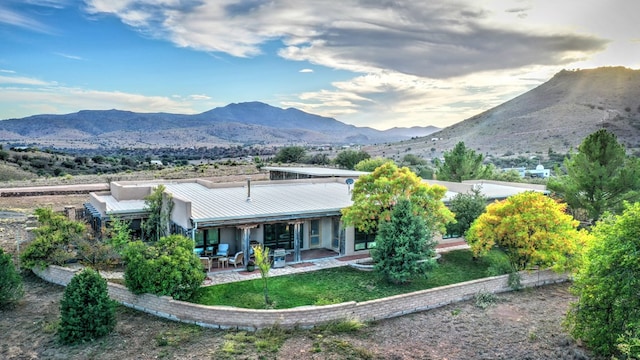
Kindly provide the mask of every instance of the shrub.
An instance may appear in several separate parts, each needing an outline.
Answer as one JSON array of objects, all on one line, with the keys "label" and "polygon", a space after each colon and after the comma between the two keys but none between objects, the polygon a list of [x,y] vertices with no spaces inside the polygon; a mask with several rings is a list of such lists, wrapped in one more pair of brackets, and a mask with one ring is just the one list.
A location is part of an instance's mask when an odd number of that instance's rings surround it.
[{"label": "shrub", "polygon": [[21,299],[24,293],[22,278],[16,270],[10,254],[6,254],[0,247],[0,309],[6,308],[11,306]]},{"label": "shrub", "polygon": [[130,243],[124,252],[124,258],[127,265],[125,273],[125,284],[135,294],[149,293],[170,296],[178,300],[189,300],[193,298],[205,277],[200,261],[193,251],[194,247],[194,241],[181,235],[172,235],[161,238],[155,245],[147,245],[140,241]]},{"label": "shrub", "polygon": [[621,215],[615,216],[606,215],[593,229],[595,240],[588,244],[582,263],[574,277],[572,292],[580,297],[572,304],[565,323],[574,337],[582,340],[599,356],[610,358],[626,351],[638,353],[639,349],[634,347],[640,337],[640,298],[637,293],[640,286],[640,263],[637,258],[640,251],[640,203],[626,204],[626,209]]},{"label": "shrub", "polygon": [[58,335],[61,342],[69,344],[91,341],[108,334],[115,328],[116,323],[114,303],[108,297],[106,281],[94,270],[87,268],[74,276],[66,288],[60,305],[60,325],[58,331]]},{"label": "shrub", "polygon": [[44,208],[40,208],[35,210],[40,226],[34,230],[36,237],[25,249],[20,255],[22,266],[27,269],[31,269],[35,267],[39,267],[43,268],[51,264],[61,265],[76,256],[70,250],[69,246],[77,242],[81,237],[85,229],[85,224],[78,222],[69,220],[65,215],[53,212],[53,210]]}]

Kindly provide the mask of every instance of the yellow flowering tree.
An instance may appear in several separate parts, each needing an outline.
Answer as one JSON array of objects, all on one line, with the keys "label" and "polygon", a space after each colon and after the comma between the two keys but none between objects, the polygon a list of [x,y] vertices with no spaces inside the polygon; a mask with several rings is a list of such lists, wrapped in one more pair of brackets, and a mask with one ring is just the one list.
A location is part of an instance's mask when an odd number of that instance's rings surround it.
[{"label": "yellow flowering tree", "polygon": [[420,178],[407,167],[398,168],[393,162],[387,162],[375,169],[371,174],[363,175],[355,182],[352,193],[353,205],[342,210],[344,224],[355,226],[358,230],[368,233],[373,233],[378,227],[379,221],[390,221],[393,207],[402,199],[408,199],[411,203],[415,214],[424,218],[427,226],[430,230],[444,232],[446,224],[454,220],[454,216],[441,201],[446,193],[446,188],[439,185],[431,185],[422,182]]},{"label": "yellow flowering tree", "polygon": [[575,267],[581,250],[588,241],[590,235],[586,231],[577,229],[579,222],[565,212],[566,204],[559,203],[553,199],[538,192],[524,192],[487,206],[486,211],[474,221],[466,236],[467,241],[476,256],[485,254],[492,248],[497,246],[506,252],[513,270],[517,271],[526,269],[531,266],[550,267],[558,272]]}]

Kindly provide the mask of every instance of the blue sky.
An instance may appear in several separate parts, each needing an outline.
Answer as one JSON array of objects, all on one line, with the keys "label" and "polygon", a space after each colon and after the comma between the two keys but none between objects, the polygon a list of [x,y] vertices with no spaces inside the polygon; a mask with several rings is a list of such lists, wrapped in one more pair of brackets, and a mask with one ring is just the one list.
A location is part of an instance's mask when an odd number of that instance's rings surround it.
[{"label": "blue sky", "polygon": [[637,24],[640,2],[625,0],[471,0],[445,1],[277,0],[269,1],[247,0],[1,0],[0,5],[0,120],[45,113],[64,114],[86,109],[117,109],[145,112],[198,113],[231,103],[259,101],[283,108],[294,107],[315,114],[333,117],[348,124],[385,129],[397,126],[447,126],[494,107],[546,81],[559,70],[602,66],[625,66],[636,69],[640,68],[640,28]]}]

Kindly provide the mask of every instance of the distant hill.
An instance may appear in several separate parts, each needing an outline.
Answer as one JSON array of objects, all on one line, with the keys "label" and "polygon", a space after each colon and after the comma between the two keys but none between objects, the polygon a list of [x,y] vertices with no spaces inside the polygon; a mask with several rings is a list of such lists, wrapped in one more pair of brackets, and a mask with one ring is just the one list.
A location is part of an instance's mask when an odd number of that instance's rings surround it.
[{"label": "distant hill", "polygon": [[640,148],[640,71],[621,67],[605,67],[585,70],[563,70],[545,83],[507,102],[426,137],[404,141],[388,146],[375,146],[366,148],[373,154],[398,153],[410,148],[412,153],[428,158],[440,157],[444,151],[450,150],[461,140],[466,146],[484,154],[500,156],[506,154],[547,154],[549,150],[563,153],[575,148],[591,133],[601,128],[606,128],[617,135],[618,139],[630,150]]},{"label": "distant hill", "polygon": [[65,115],[37,115],[24,118],[0,121],[0,138],[3,142],[44,147],[77,148],[162,147],[220,146],[250,144],[276,145],[351,144],[369,144],[379,142],[400,141],[422,133],[427,134],[440,129],[433,127],[420,127],[409,129],[396,128],[386,131],[344,124],[336,119],[310,114],[293,108],[283,109],[258,102],[249,102],[229,105],[194,115],[159,113],[139,113],[117,110],[87,110]]}]

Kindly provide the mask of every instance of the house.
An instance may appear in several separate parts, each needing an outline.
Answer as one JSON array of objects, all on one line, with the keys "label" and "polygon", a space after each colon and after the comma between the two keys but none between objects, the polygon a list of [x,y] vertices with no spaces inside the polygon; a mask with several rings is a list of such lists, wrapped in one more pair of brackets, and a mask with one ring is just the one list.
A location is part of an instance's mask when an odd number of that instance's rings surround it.
[{"label": "house", "polygon": [[[360,232],[352,227],[345,227],[341,221],[341,209],[351,205],[351,181],[342,177],[328,177],[297,180],[259,181],[255,182],[215,183],[200,179],[172,181],[124,182],[110,182],[110,191],[91,193],[89,202],[85,205],[90,215],[90,222],[96,231],[100,231],[113,217],[129,220],[136,236],[142,237],[141,228],[147,216],[144,198],[152,193],[159,184],[163,185],[173,204],[170,220],[170,231],[190,237],[195,241],[196,248],[203,250],[224,243],[229,245],[229,254],[244,251],[246,261],[252,243],[260,243],[272,249],[285,249],[292,253],[294,262],[301,262],[301,251],[313,249],[328,249],[334,251],[337,257],[366,253],[376,244],[374,236]],[[524,191],[545,191],[544,186],[527,184],[516,184],[491,181],[477,181],[456,183],[428,180],[429,184],[439,184],[448,188],[445,198],[445,203],[458,193],[478,188],[490,199],[500,199]]]}]

